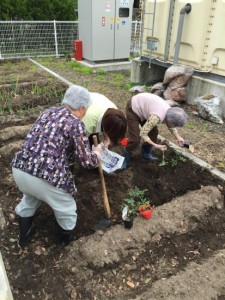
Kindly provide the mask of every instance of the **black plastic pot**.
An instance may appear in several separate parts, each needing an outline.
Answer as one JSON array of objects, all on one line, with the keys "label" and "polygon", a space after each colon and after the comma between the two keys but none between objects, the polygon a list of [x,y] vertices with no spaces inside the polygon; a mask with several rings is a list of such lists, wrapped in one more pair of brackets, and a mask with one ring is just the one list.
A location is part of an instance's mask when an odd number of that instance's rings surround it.
[{"label": "black plastic pot", "polygon": [[187,147],[192,154],[194,152],[194,148],[191,143],[191,142],[186,140],[185,142],[184,140],[184,145],[183,145],[186,149]]},{"label": "black plastic pot", "polygon": [[187,140],[185,140],[184,143],[183,147],[184,145],[184,147],[189,149],[189,148],[191,144],[191,142]]},{"label": "black plastic pot", "polygon": [[129,219],[131,220],[123,220],[124,226],[126,229],[131,229],[133,226],[133,219]]}]

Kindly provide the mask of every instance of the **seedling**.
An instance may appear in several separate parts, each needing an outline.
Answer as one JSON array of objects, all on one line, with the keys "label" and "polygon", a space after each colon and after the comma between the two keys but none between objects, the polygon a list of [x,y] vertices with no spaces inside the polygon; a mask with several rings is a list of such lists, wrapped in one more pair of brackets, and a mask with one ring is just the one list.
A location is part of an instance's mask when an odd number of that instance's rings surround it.
[{"label": "seedling", "polygon": [[12,93],[11,91],[12,96],[16,97],[17,96],[18,88],[18,81],[19,79],[18,76],[16,82],[10,82],[11,87],[12,91]]},{"label": "seedling", "polygon": [[177,152],[176,153],[175,151],[176,155],[175,159],[172,159],[171,161],[171,165],[172,167],[176,167],[179,161],[185,162],[186,160],[186,158],[182,156],[182,155]]},{"label": "seedling", "polygon": [[147,190],[148,189],[140,190],[139,188],[135,187],[135,188],[129,191],[127,195],[128,197],[124,199],[122,204],[121,206],[121,210],[123,214],[123,219],[131,219],[138,215],[138,209],[140,205],[149,204],[149,202],[144,196],[144,195]]},{"label": "seedling", "polygon": [[165,153],[164,155],[165,151],[164,149],[163,152],[162,159],[159,165],[160,166],[164,166],[168,164],[169,163],[165,161]]},{"label": "seedling", "polygon": [[186,158],[181,154],[177,152],[174,153],[176,154],[175,158],[171,159],[171,161],[170,162],[166,162],[165,159],[165,151],[163,151],[162,159],[159,165],[159,166],[163,166],[170,165],[172,167],[176,167],[179,161],[185,162],[186,160]]},{"label": "seedling", "polygon": [[122,216],[124,220],[133,219],[138,214],[137,205],[136,201],[132,198],[127,198],[123,200],[123,204],[121,205],[122,215]]}]

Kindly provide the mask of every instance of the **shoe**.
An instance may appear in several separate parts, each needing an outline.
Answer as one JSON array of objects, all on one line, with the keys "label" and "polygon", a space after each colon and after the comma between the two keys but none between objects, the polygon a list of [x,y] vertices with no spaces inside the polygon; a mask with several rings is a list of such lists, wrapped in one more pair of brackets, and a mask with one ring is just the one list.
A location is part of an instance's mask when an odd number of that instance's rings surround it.
[{"label": "shoe", "polygon": [[72,230],[66,230],[60,227],[60,231],[59,240],[60,246],[64,247],[70,244],[70,242],[75,240],[75,237],[72,236]]},{"label": "shoe", "polygon": [[128,165],[131,158],[131,154],[129,153],[125,150],[123,150],[122,155],[124,158],[124,159],[121,169],[124,170],[128,168]]},{"label": "shoe", "polygon": [[141,149],[141,157],[142,161],[146,162],[147,161],[155,161],[159,160],[158,158],[153,156],[152,153],[152,146],[148,144],[142,144]]},{"label": "shoe", "polygon": [[31,217],[20,217],[19,215],[19,229],[20,233],[19,240],[19,245],[23,247],[27,243],[31,236],[34,232],[34,225],[32,221],[33,220],[33,216]]}]

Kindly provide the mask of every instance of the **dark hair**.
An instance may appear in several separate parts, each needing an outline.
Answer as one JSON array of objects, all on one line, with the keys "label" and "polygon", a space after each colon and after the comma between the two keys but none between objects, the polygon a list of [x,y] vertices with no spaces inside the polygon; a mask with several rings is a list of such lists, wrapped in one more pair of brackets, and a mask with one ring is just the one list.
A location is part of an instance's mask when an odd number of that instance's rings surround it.
[{"label": "dark hair", "polygon": [[126,133],[127,127],[127,122],[126,118],[124,114],[121,110],[112,108],[109,108],[104,114],[102,120],[102,129],[108,136],[113,145],[117,145],[120,139],[124,138]]}]

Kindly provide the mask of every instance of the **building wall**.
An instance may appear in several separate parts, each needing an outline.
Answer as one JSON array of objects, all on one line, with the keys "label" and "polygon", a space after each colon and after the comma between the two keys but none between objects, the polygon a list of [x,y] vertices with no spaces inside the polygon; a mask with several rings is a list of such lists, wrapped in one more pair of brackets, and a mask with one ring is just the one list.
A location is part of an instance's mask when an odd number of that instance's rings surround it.
[{"label": "building wall", "polygon": [[[151,37],[151,31],[147,29],[143,29],[143,51],[140,56],[150,56],[156,59],[164,60],[166,52],[168,51],[168,61],[173,62],[174,58],[180,15],[181,10],[187,2],[191,4],[191,13],[185,14],[182,29],[182,35],[179,50],[179,54],[178,63],[192,66],[199,70],[212,72],[219,75],[225,76],[225,35],[223,31],[225,27],[225,20],[224,16],[225,8],[225,0],[192,0],[188,1],[180,0],[156,0],[155,18],[153,35]],[[152,14],[155,0],[145,0],[145,13],[143,16],[144,28],[150,28],[152,23]],[[153,39],[156,44],[156,49],[150,52],[147,41],[149,39]],[[172,6],[172,16],[170,20],[170,6]],[[166,42],[167,38],[169,42],[166,49]],[[168,28],[171,28],[171,32],[168,34]]]}]

